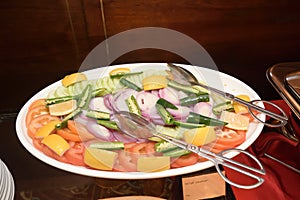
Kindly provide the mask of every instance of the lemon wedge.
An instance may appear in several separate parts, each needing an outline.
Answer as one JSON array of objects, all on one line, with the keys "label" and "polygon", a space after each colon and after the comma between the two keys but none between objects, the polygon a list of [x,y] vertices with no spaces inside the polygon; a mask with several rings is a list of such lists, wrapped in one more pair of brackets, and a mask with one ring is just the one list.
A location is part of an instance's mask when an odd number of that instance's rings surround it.
[{"label": "lemon wedge", "polygon": [[128,68],[117,68],[112,70],[109,72],[110,77],[111,76],[116,76],[123,75],[130,72],[130,69]]},{"label": "lemon wedge", "polygon": [[220,120],[221,120],[228,123],[225,127],[236,130],[247,130],[249,125],[249,121],[250,121],[248,117],[240,114],[238,114],[234,112],[222,111],[220,118]]},{"label": "lemon wedge", "polygon": [[76,109],[77,107],[77,101],[73,99],[67,101],[55,104],[49,105],[49,111],[50,115],[55,116],[62,116],[70,113]]},{"label": "lemon wedge", "polygon": [[112,170],[117,154],[116,152],[106,150],[95,148],[87,147],[84,154],[84,163],[89,166],[96,169],[105,170]]},{"label": "lemon wedge", "polygon": [[[233,106],[235,113],[240,114],[249,112],[248,111],[248,110],[246,106],[242,105],[239,103],[234,101],[233,104]],[[250,97],[247,95],[242,94],[240,95],[235,96],[237,97],[244,100],[249,102],[250,101]]]},{"label": "lemon wedge", "polygon": [[78,72],[79,73],[75,73],[65,76],[62,80],[62,82],[63,86],[67,87],[74,84],[74,83],[82,81],[87,80],[87,78],[85,74]]},{"label": "lemon wedge", "polygon": [[184,140],[188,143],[195,144],[193,145],[200,146],[209,143],[215,140],[216,140],[216,135],[214,129],[214,127],[205,126],[205,127],[190,129],[184,132]]},{"label": "lemon wedge", "polygon": [[146,90],[152,90],[159,89],[167,87],[167,80],[166,76],[158,75],[152,75],[154,76],[149,76],[143,79],[142,81],[143,89]]},{"label": "lemon wedge", "polygon": [[162,171],[170,169],[170,157],[164,156],[157,156],[153,157],[139,157],[137,161],[137,171],[144,172],[155,172]]},{"label": "lemon wedge", "polygon": [[55,125],[61,122],[57,120],[53,120],[55,121],[51,121],[49,122],[45,125],[38,129],[38,130],[35,135],[36,138],[44,138],[54,132],[55,128]]},{"label": "lemon wedge", "polygon": [[69,143],[62,137],[59,135],[55,134],[51,134],[47,136],[41,141],[41,142],[47,146],[57,154],[60,156],[62,156],[70,147]]}]

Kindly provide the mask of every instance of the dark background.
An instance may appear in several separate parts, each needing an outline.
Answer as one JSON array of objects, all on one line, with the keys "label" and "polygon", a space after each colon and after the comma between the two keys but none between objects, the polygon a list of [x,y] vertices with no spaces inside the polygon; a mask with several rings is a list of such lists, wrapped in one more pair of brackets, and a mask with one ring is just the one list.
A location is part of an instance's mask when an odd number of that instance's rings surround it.
[{"label": "dark background", "polygon": [[[78,71],[80,64],[93,48],[107,38],[123,31],[141,27],[162,27],[178,31],[194,39],[205,48],[214,60],[220,71],[227,73],[243,81],[255,90],[263,99],[275,99],[280,98],[267,80],[265,74],[267,69],[278,62],[300,61],[300,2],[287,0],[274,1],[270,0],[223,1],[211,0],[184,0],[180,1],[164,0],[152,0],[148,1],[136,0],[123,1],[113,0],[31,0],[24,1],[16,0],[0,1],[1,39],[0,43],[1,87],[1,97],[0,112],[18,112],[23,104],[34,94],[51,83],[60,79],[65,75],[72,72]],[[168,52],[150,49],[144,49],[128,53],[117,59],[113,64],[137,62],[170,62],[187,63],[180,57]]]},{"label": "dark background", "polygon": [[[37,192],[36,196],[44,195],[42,199],[55,199],[55,194],[60,191],[59,195],[66,195],[66,190],[57,190],[57,187],[69,185],[75,183],[90,184],[92,180],[88,177],[78,176],[52,167],[40,161],[31,155],[20,143],[15,132],[15,119],[16,115],[27,100],[40,90],[70,73],[78,71],[83,60],[93,48],[109,37],[124,31],[141,27],[159,27],[171,29],[182,33],[192,38],[202,45],[211,56],[220,70],[241,80],[254,89],[265,100],[280,99],[280,97],[268,81],[266,77],[266,70],[275,64],[283,62],[295,62],[300,60],[300,1],[286,0],[229,0],[225,1],[213,0],[184,0],[178,1],[166,0],[27,0],[0,1],[0,64],[1,68],[0,75],[1,94],[0,107],[0,158],[7,164],[13,175],[18,193],[29,190]],[[162,50],[148,49],[143,49],[127,53],[116,60],[112,64],[144,62],[164,62],[187,63],[179,56]],[[57,199],[76,199],[71,196]],[[87,199],[83,197],[78,199]]]}]

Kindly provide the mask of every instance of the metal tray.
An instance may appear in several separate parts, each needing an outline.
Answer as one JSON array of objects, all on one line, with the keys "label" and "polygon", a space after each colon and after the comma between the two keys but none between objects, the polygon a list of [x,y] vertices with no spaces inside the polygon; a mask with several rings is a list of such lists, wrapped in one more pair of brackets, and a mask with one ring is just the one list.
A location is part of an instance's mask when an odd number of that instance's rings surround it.
[{"label": "metal tray", "polygon": [[300,97],[299,99],[300,93],[300,62],[289,62],[285,63],[279,63],[271,67],[267,70],[266,75],[269,81],[283,99],[289,106],[297,118],[300,120],[300,103],[299,105]]},{"label": "metal tray", "polygon": [[286,74],[285,81],[285,82],[287,86],[287,88],[291,91],[292,95],[294,95],[295,98],[298,102],[299,104],[300,100],[300,71],[296,71],[298,72],[291,73],[287,75]]}]

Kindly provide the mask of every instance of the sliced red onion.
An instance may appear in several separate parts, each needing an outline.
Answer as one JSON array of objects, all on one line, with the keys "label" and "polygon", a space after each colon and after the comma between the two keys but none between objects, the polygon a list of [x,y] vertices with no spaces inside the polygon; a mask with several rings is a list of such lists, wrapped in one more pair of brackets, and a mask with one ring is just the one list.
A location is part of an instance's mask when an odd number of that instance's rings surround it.
[{"label": "sliced red onion", "polygon": [[159,114],[156,109],[156,107],[153,107],[147,110],[143,110],[142,112],[142,116],[143,116],[150,119],[159,119],[161,118]]},{"label": "sliced red onion", "polygon": [[114,110],[119,111],[129,111],[128,107],[126,103],[126,99],[128,99],[132,94],[135,98],[138,92],[132,89],[125,89],[116,93],[113,98],[112,106]]},{"label": "sliced red onion", "polygon": [[86,124],[91,121],[95,121],[94,119],[90,118],[85,115],[85,111],[81,111],[83,112],[81,113],[77,116],[74,118],[74,120],[76,123],[80,123],[84,125],[88,125]]},{"label": "sliced red onion", "polygon": [[181,99],[187,97],[188,97],[187,93],[186,93],[182,91],[178,91],[178,98]]},{"label": "sliced red onion", "polygon": [[164,126],[165,124],[165,123],[162,118],[155,118],[150,120],[152,121],[152,122],[157,125],[161,125]]},{"label": "sliced red onion", "polygon": [[137,139],[129,136],[121,132],[117,131],[114,131],[112,132],[114,136],[116,139],[117,140],[125,143],[129,143],[138,141]]},{"label": "sliced red onion", "polygon": [[178,91],[175,90],[175,89],[168,87],[164,88],[159,90],[159,94],[160,98],[163,98],[168,101],[176,105],[179,105],[180,103],[178,95]]},{"label": "sliced red onion", "polygon": [[159,98],[159,90],[151,90],[151,93]]},{"label": "sliced red onion", "polygon": [[112,105],[113,99],[113,95],[112,94],[108,94],[103,97],[103,98],[105,106],[110,110],[113,110]]},{"label": "sliced red onion", "polygon": [[103,126],[96,123],[97,122],[91,121],[87,123],[87,130],[90,132],[96,137],[100,139],[102,139],[106,141],[114,141],[114,136],[110,130]]},{"label": "sliced red onion", "polygon": [[156,95],[151,93],[152,92],[141,91],[143,92],[139,92],[136,96],[136,99],[140,109],[142,110],[140,111],[146,111],[151,109],[156,106],[155,105],[158,99],[159,99]]},{"label": "sliced red onion", "polygon": [[111,112],[111,110],[107,108],[104,102],[104,98],[102,97],[94,97],[96,98],[92,98],[89,104],[89,108],[92,110],[94,110],[106,112]]},{"label": "sliced red onion", "polygon": [[210,117],[211,115],[212,117],[212,105],[210,103],[204,102],[200,102],[196,104],[195,103],[193,110],[196,113],[206,116]]},{"label": "sliced red onion", "polygon": [[179,119],[186,119],[191,111],[191,108],[184,106],[177,106],[178,110],[167,108],[167,109],[174,118]]}]

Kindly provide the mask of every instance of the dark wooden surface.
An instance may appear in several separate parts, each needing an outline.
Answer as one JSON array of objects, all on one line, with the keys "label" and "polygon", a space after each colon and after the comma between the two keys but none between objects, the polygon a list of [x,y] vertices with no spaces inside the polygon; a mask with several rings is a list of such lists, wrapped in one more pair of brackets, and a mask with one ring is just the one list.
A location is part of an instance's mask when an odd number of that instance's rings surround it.
[{"label": "dark wooden surface", "polygon": [[[275,1],[269,0],[247,0],[243,1],[233,0],[226,1],[208,0],[183,0],[179,1],[165,0],[130,0],[126,1],[114,0],[12,0],[8,1],[0,1],[0,53],[0,75],[1,93],[0,114],[17,113],[26,101],[37,92],[46,86],[72,72],[78,71],[79,67],[84,59],[93,48],[108,38],[124,31],[142,27],[161,27],[177,31],[191,37],[206,49],[217,65],[220,71],[227,73],[240,79],[256,90],[261,97],[268,100],[280,98],[267,80],[265,74],[267,69],[276,63],[300,60],[300,1],[282,0]],[[22,147],[15,134],[15,117],[8,121],[0,122],[2,136],[0,148],[2,157],[12,170],[18,182],[18,187],[25,190],[27,181],[33,180],[34,184],[39,184],[38,180],[53,176],[70,177],[70,174],[53,168],[40,162]],[[172,53],[155,49],[142,49],[127,53],[112,62],[116,64],[136,62],[171,62],[188,63],[185,59]],[[88,183],[91,179],[82,179]],[[137,41],[131,40],[132,44]]]},{"label": "dark wooden surface", "polygon": [[[299,61],[300,43],[300,2],[285,0],[274,1],[268,0],[226,1],[222,2],[214,0],[184,0],[180,1],[162,0],[152,0],[148,1],[138,0],[121,1],[115,0],[46,0],[42,1],[36,0],[21,1],[17,0],[0,1],[1,39],[0,44],[1,58],[0,56],[2,93],[0,112],[17,111],[36,92],[67,74],[78,70],[81,63],[91,50],[106,38],[127,30],[140,27],[161,27],[179,31],[195,40],[205,48],[214,60],[220,71],[233,75],[250,85],[265,99],[274,99],[279,97],[268,82],[265,76],[266,69],[279,62]],[[135,62],[177,62],[186,63],[186,60],[177,55],[164,51],[149,49],[143,49],[127,53],[113,62],[115,64]],[[103,15],[105,19],[105,30],[103,24]]]}]

